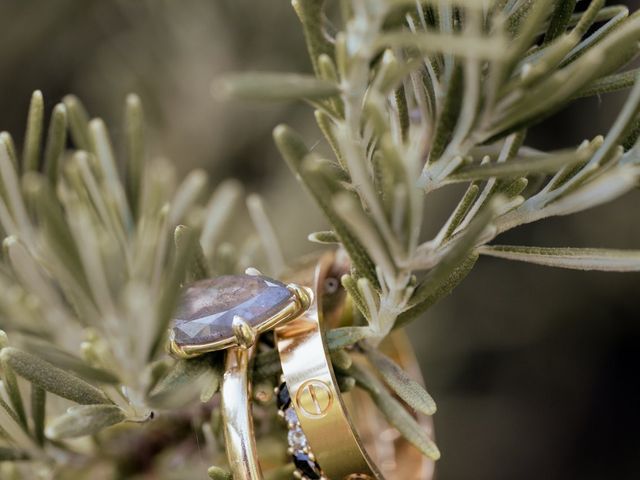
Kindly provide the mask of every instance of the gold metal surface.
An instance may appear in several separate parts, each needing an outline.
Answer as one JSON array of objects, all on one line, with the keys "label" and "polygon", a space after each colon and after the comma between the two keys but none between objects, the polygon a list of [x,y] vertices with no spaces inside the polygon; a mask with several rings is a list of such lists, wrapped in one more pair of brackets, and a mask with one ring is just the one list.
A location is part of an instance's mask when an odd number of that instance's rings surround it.
[{"label": "gold metal surface", "polygon": [[314,285],[315,296],[305,314],[290,322],[276,328],[275,333],[285,379],[301,426],[325,476],[332,480],[361,479],[379,479],[383,478],[365,450],[346,409],[338,388],[323,334],[322,321],[322,292],[332,264],[333,254],[326,254],[319,262],[315,272]]},{"label": "gold metal surface", "polygon": [[226,354],[225,369],[221,388],[224,434],[228,461],[234,480],[259,480],[263,478],[258,459],[251,409],[251,387],[249,383],[247,374],[254,352],[254,347],[246,349],[238,347],[229,349]]},{"label": "gold metal surface", "polygon": [[330,386],[319,380],[314,379],[304,382],[298,389],[295,400],[299,406],[301,411],[306,417],[315,418],[322,418],[332,406],[334,399]]},{"label": "gold metal surface", "polygon": [[232,322],[232,327],[236,340],[238,344],[241,348],[249,348],[253,346],[256,342],[257,334],[256,330],[252,327],[248,323],[242,316],[235,315]]},{"label": "gold metal surface", "polygon": [[[293,300],[276,314],[258,325],[252,328],[253,332],[258,335],[272,329],[277,326],[295,319],[307,309],[312,295],[309,289],[295,284],[290,284],[286,287],[293,293]],[[176,357],[184,359],[193,358],[209,352],[240,346],[237,338],[234,336],[213,342],[195,345],[179,345],[171,336],[168,345],[169,352]]]},{"label": "gold metal surface", "polygon": [[[363,442],[367,450],[386,479],[391,480],[430,480],[434,478],[435,468],[435,462],[421,454],[419,450],[411,444],[391,426],[373,402],[367,393],[357,388],[348,393],[347,405]],[[398,364],[413,380],[423,383],[422,374],[412,347],[406,334],[402,331],[395,331],[379,346],[380,350]],[[432,417],[420,414],[416,414],[416,420],[430,437],[434,438]],[[360,355],[354,355],[353,360],[364,365],[368,361]]]}]

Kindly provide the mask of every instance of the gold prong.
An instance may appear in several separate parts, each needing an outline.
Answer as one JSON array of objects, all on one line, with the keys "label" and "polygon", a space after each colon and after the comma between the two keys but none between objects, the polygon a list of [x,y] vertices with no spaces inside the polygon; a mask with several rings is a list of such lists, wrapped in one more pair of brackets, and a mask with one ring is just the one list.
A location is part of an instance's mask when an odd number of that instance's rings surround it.
[{"label": "gold prong", "polygon": [[192,357],[186,352],[185,352],[183,348],[172,339],[173,340],[170,340],[167,346],[168,353],[172,355],[181,359],[186,359]]},{"label": "gold prong", "polygon": [[288,447],[287,449],[287,453],[290,455],[293,455],[294,453],[294,451],[292,447]]},{"label": "gold prong", "polygon": [[255,330],[249,325],[245,319],[240,316],[236,315],[232,321],[232,327],[234,335],[238,344],[242,348],[247,349],[255,344],[257,334]]},{"label": "gold prong", "polygon": [[312,302],[313,296],[313,292],[310,288],[306,287],[293,283],[289,283],[287,286],[288,290],[293,293],[298,304],[301,310],[306,310]]},{"label": "gold prong", "polygon": [[301,480],[303,479],[303,477],[301,473],[297,470],[294,470],[293,475],[296,479]]},{"label": "gold prong", "polygon": [[259,270],[253,267],[249,267],[245,269],[245,273],[246,275],[255,276],[261,276],[262,274]]}]

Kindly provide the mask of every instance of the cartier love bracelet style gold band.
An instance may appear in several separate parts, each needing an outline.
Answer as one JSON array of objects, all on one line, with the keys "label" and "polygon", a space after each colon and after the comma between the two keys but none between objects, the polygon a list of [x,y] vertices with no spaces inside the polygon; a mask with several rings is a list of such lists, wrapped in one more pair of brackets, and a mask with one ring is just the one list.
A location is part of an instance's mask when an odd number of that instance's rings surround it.
[{"label": "cartier love bracelet style gold band", "polygon": [[[258,274],[227,276],[197,282],[186,288],[170,334],[169,352],[180,358],[190,358],[212,351],[226,349],[225,371],[221,388],[225,440],[229,464],[234,480],[262,479],[255,440],[251,410],[251,386],[248,380],[248,372],[255,349],[254,345],[259,334],[274,328],[277,346],[280,354],[288,400],[290,430],[289,438],[306,446],[303,451],[291,450],[296,468],[296,477],[309,480],[320,479],[382,479],[382,474],[368,454],[348,413],[333,372],[323,334],[323,295],[334,260],[334,253],[324,255],[317,264],[312,281],[304,280],[311,288],[295,284],[286,285]],[[409,480],[427,479],[430,474],[429,462],[401,439],[398,443],[400,450],[412,466],[408,476],[387,472],[387,479],[398,478]],[[367,445],[379,445],[381,441],[375,434],[365,435]],[[375,408],[364,409],[367,417],[375,416]]]},{"label": "cartier love bracelet style gold band", "polygon": [[[379,478],[409,480],[429,480],[433,478],[435,467],[434,461],[424,456],[389,424],[367,393],[359,389],[353,389],[345,394],[339,393],[338,398],[347,408],[343,411],[358,440],[363,451],[368,453],[369,462],[373,459]],[[351,268],[342,251],[327,253],[307,271],[295,279],[314,287],[316,312],[312,312],[314,305],[301,317],[288,324],[291,328],[290,333],[295,336],[296,330],[306,335],[310,333],[304,325],[305,318],[313,323],[317,320],[320,326],[316,340],[324,341],[324,333],[333,328],[350,325],[351,302],[340,282],[341,276]],[[288,440],[292,457],[297,468],[296,477],[305,480],[312,480],[328,478],[337,479],[342,478],[330,475],[319,459],[324,455],[308,438],[296,411],[296,397],[290,393],[288,384],[285,380],[286,370],[283,363],[283,381],[276,389],[279,412],[289,426]],[[391,333],[377,348],[393,360],[415,380],[422,383],[422,375],[415,354],[406,334],[400,330]],[[313,387],[311,393],[312,416],[322,411],[322,394]],[[433,438],[433,425],[431,416],[416,415],[416,419],[427,434]],[[336,455],[343,455],[343,444],[334,439],[332,431],[328,431],[329,438],[335,440],[326,442],[333,448]],[[350,353],[354,363],[365,365],[367,358],[355,349]],[[356,479],[368,477],[348,468],[352,472],[346,478]],[[287,327],[276,329],[276,337]]]},{"label": "cartier love bracelet style gold band", "polygon": [[315,273],[314,284],[314,298],[308,310],[298,318],[276,328],[275,333],[285,381],[302,429],[321,468],[323,473],[327,478],[339,480],[372,479],[381,478],[381,474],[368,455],[351,421],[340,394],[321,327],[323,313],[321,306],[324,284],[331,266],[331,256],[326,254],[319,262]]}]

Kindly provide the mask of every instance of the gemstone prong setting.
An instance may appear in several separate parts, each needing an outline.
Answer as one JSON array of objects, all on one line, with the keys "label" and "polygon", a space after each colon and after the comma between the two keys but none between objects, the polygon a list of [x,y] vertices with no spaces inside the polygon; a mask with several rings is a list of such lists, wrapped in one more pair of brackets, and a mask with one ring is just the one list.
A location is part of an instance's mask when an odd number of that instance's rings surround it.
[{"label": "gemstone prong setting", "polygon": [[245,274],[251,276],[261,276],[262,274],[259,270],[253,267],[249,267],[245,269]]},{"label": "gemstone prong setting", "polygon": [[256,269],[248,269],[245,275],[226,276],[196,282],[187,288],[170,332],[168,349],[171,354],[179,358],[192,358],[208,352],[234,347],[249,348],[260,334],[296,318],[307,310],[313,297],[311,290],[306,287],[291,283],[287,285],[263,276]]},{"label": "gemstone prong setting", "polygon": [[257,334],[254,328],[250,326],[244,318],[238,315],[235,315],[232,321],[232,327],[236,340],[238,344],[241,348],[247,349],[254,345],[256,340]]}]

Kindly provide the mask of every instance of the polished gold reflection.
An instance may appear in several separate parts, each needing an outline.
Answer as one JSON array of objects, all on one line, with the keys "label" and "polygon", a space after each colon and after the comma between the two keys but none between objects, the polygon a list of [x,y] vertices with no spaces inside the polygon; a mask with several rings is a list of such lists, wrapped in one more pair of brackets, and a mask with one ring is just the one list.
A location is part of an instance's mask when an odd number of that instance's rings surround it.
[{"label": "polished gold reflection", "polygon": [[[364,449],[348,414],[339,392],[322,333],[322,313],[318,308],[322,301],[322,289],[330,269],[333,256],[329,254],[321,259],[316,270],[314,282],[315,297],[310,307],[302,317],[276,329],[276,337],[285,379],[292,398],[304,400],[302,402],[294,401],[293,404],[306,437],[325,475],[331,479],[343,479],[352,477],[354,473],[378,479],[382,477]],[[323,412],[319,415],[309,415],[308,412],[317,412],[319,407]]]}]

